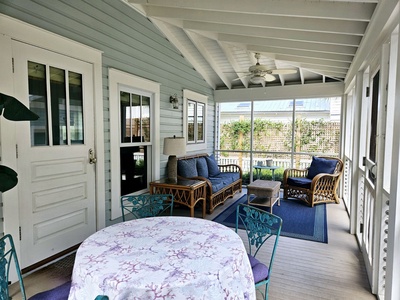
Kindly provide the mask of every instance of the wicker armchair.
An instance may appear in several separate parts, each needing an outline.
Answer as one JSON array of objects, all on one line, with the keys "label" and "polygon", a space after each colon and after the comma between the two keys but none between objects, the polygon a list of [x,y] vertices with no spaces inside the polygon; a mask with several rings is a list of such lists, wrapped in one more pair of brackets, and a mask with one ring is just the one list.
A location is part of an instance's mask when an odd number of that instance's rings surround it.
[{"label": "wicker armchair", "polygon": [[[323,203],[333,203],[331,202],[339,203],[339,198],[337,194],[337,190],[343,169],[343,162],[339,158],[327,157],[313,157],[313,161],[310,167],[306,169],[285,169],[283,176],[283,180],[284,198],[287,199],[289,197],[296,198],[305,201],[308,205],[312,207],[316,204]],[[330,164],[331,171],[323,172],[316,174],[311,174],[311,167],[313,173],[319,169],[315,167],[316,162],[321,162]],[[324,170],[324,168],[320,166],[320,170]]]}]

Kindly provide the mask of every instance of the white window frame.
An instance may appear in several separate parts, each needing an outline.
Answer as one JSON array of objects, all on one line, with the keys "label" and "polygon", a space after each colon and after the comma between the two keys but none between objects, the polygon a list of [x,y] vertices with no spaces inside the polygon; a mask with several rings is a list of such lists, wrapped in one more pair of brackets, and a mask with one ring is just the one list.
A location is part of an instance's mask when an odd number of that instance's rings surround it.
[{"label": "white window frame", "polygon": [[[183,135],[186,140],[186,151],[188,152],[193,151],[206,150],[207,148],[207,108],[208,96],[203,95],[199,93],[190,90],[184,89],[183,92]],[[188,143],[187,139],[188,131],[188,101],[192,101],[204,104],[204,114],[203,118],[204,134],[204,140],[200,141],[201,142]]]},{"label": "white window frame", "polygon": [[111,221],[122,216],[120,204],[120,192],[121,188],[120,175],[120,149],[121,145],[120,136],[120,87],[128,87],[132,90],[140,91],[146,95],[151,95],[152,100],[150,116],[151,120],[151,162],[151,171],[152,177],[150,181],[160,178],[160,135],[159,131],[160,125],[160,83],[155,82],[118,70],[109,68],[109,88],[110,122],[110,160],[111,178]]}]

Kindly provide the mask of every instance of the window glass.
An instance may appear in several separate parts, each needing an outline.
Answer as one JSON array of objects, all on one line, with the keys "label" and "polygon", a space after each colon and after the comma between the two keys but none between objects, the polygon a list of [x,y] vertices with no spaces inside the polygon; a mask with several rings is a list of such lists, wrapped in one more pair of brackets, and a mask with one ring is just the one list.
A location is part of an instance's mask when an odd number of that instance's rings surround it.
[{"label": "window glass", "polygon": [[125,143],[150,142],[150,99],[149,97],[127,92],[122,91],[120,92],[121,122],[121,142]]},{"label": "window glass", "polygon": [[201,103],[197,103],[197,142],[204,141],[204,123],[205,105]]},{"label": "window glass", "polygon": [[53,67],[49,67],[50,75],[51,111],[52,129],[52,133],[53,145],[67,145],[67,130],[66,101],[65,78],[65,71],[61,69]]},{"label": "window glass", "polygon": [[71,144],[84,144],[84,132],[83,128],[84,123],[83,116],[83,102],[82,79],[82,75],[78,73],[69,71],[69,87],[70,109],[70,126]]},{"label": "window glass", "polygon": [[48,112],[47,98],[46,75],[46,65],[40,64],[33,62],[28,62],[28,75],[29,97],[29,108],[39,116],[38,120],[30,123],[31,137],[31,145],[34,146],[49,145],[48,118],[47,116]]},{"label": "window glass", "polygon": [[[28,61],[28,68],[29,108],[39,115],[39,120],[30,122],[31,134],[31,146],[84,144],[83,109],[83,97],[82,74],[50,66]],[[49,113],[51,117],[49,120]]]},{"label": "window glass", "polygon": [[188,143],[195,142],[195,112],[196,102],[192,101],[188,101],[188,105],[187,107],[188,111],[187,120],[187,141]]}]

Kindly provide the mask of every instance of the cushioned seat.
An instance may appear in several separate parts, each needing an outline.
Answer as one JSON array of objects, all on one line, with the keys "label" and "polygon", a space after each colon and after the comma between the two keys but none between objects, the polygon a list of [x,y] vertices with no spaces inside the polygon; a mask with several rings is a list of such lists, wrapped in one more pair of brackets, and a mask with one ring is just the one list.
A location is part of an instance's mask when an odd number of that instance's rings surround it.
[{"label": "cushioned seat", "polygon": [[329,157],[313,157],[310,167],[306,169],[285,169],[283,176],[283,180],[284,198],[292,197],[302,200],[312,207],[316,204],[321,203],[328,203],[332,202],[339,203],[339,199],[337,194],[337,190],[343,169],[343,163],[339,158]]},{"label": "cushioned seat", "polygon": [[288,185],[291,185],[301,187],[306,189],[310,189],[311,188],[311,184],[312,180],[307,178],[289,177],[287,180]]},{"label": "cushioned seat", "polygon": [[268,278],[269,272],[269,268],[264,264],[254,257],[252,255],[248,254],[248,256],[252,269],[253,274],[254,282],[257,283],[263,280]]}]

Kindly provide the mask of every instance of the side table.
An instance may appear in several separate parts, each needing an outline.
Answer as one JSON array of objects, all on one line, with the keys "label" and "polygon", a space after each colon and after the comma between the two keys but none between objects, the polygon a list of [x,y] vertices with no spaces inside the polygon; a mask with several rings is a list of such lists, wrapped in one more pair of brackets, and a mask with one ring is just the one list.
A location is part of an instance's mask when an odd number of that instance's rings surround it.
[{"label": "side table", "polygon": [[[254,205],[265,206],[270,208],[270,212],[272,214],[273,206],[277,201],[280,207],[280,189],[281,181],[257,180],[247,185],[247,203],[250,205]],[[250,200],[250,195],[252,194],[256,196],[251,202]]]},{"label": "side table", "polygon": [[174,195],[174,203],[178,203],[190,208],[190,217],[194,217],[194,207],[199,201],[203,201],[202,214],[202,218],[204,218],[206,213],[206,182],[199,180],[178,180],[177,183],[169,183],[166,179],[162,179],[156,181],[150,182],[150,194],[170,194]]},{"label": "side table", "polygon": [[257,178],[258,179],[260,179],[261,170],[264,169],[271,170],[272,174],[272,181],[275,181],[275,176],[274,171],[280,167],[278,166],[263,166],[255,165],[253,166],[256,172]]}]

